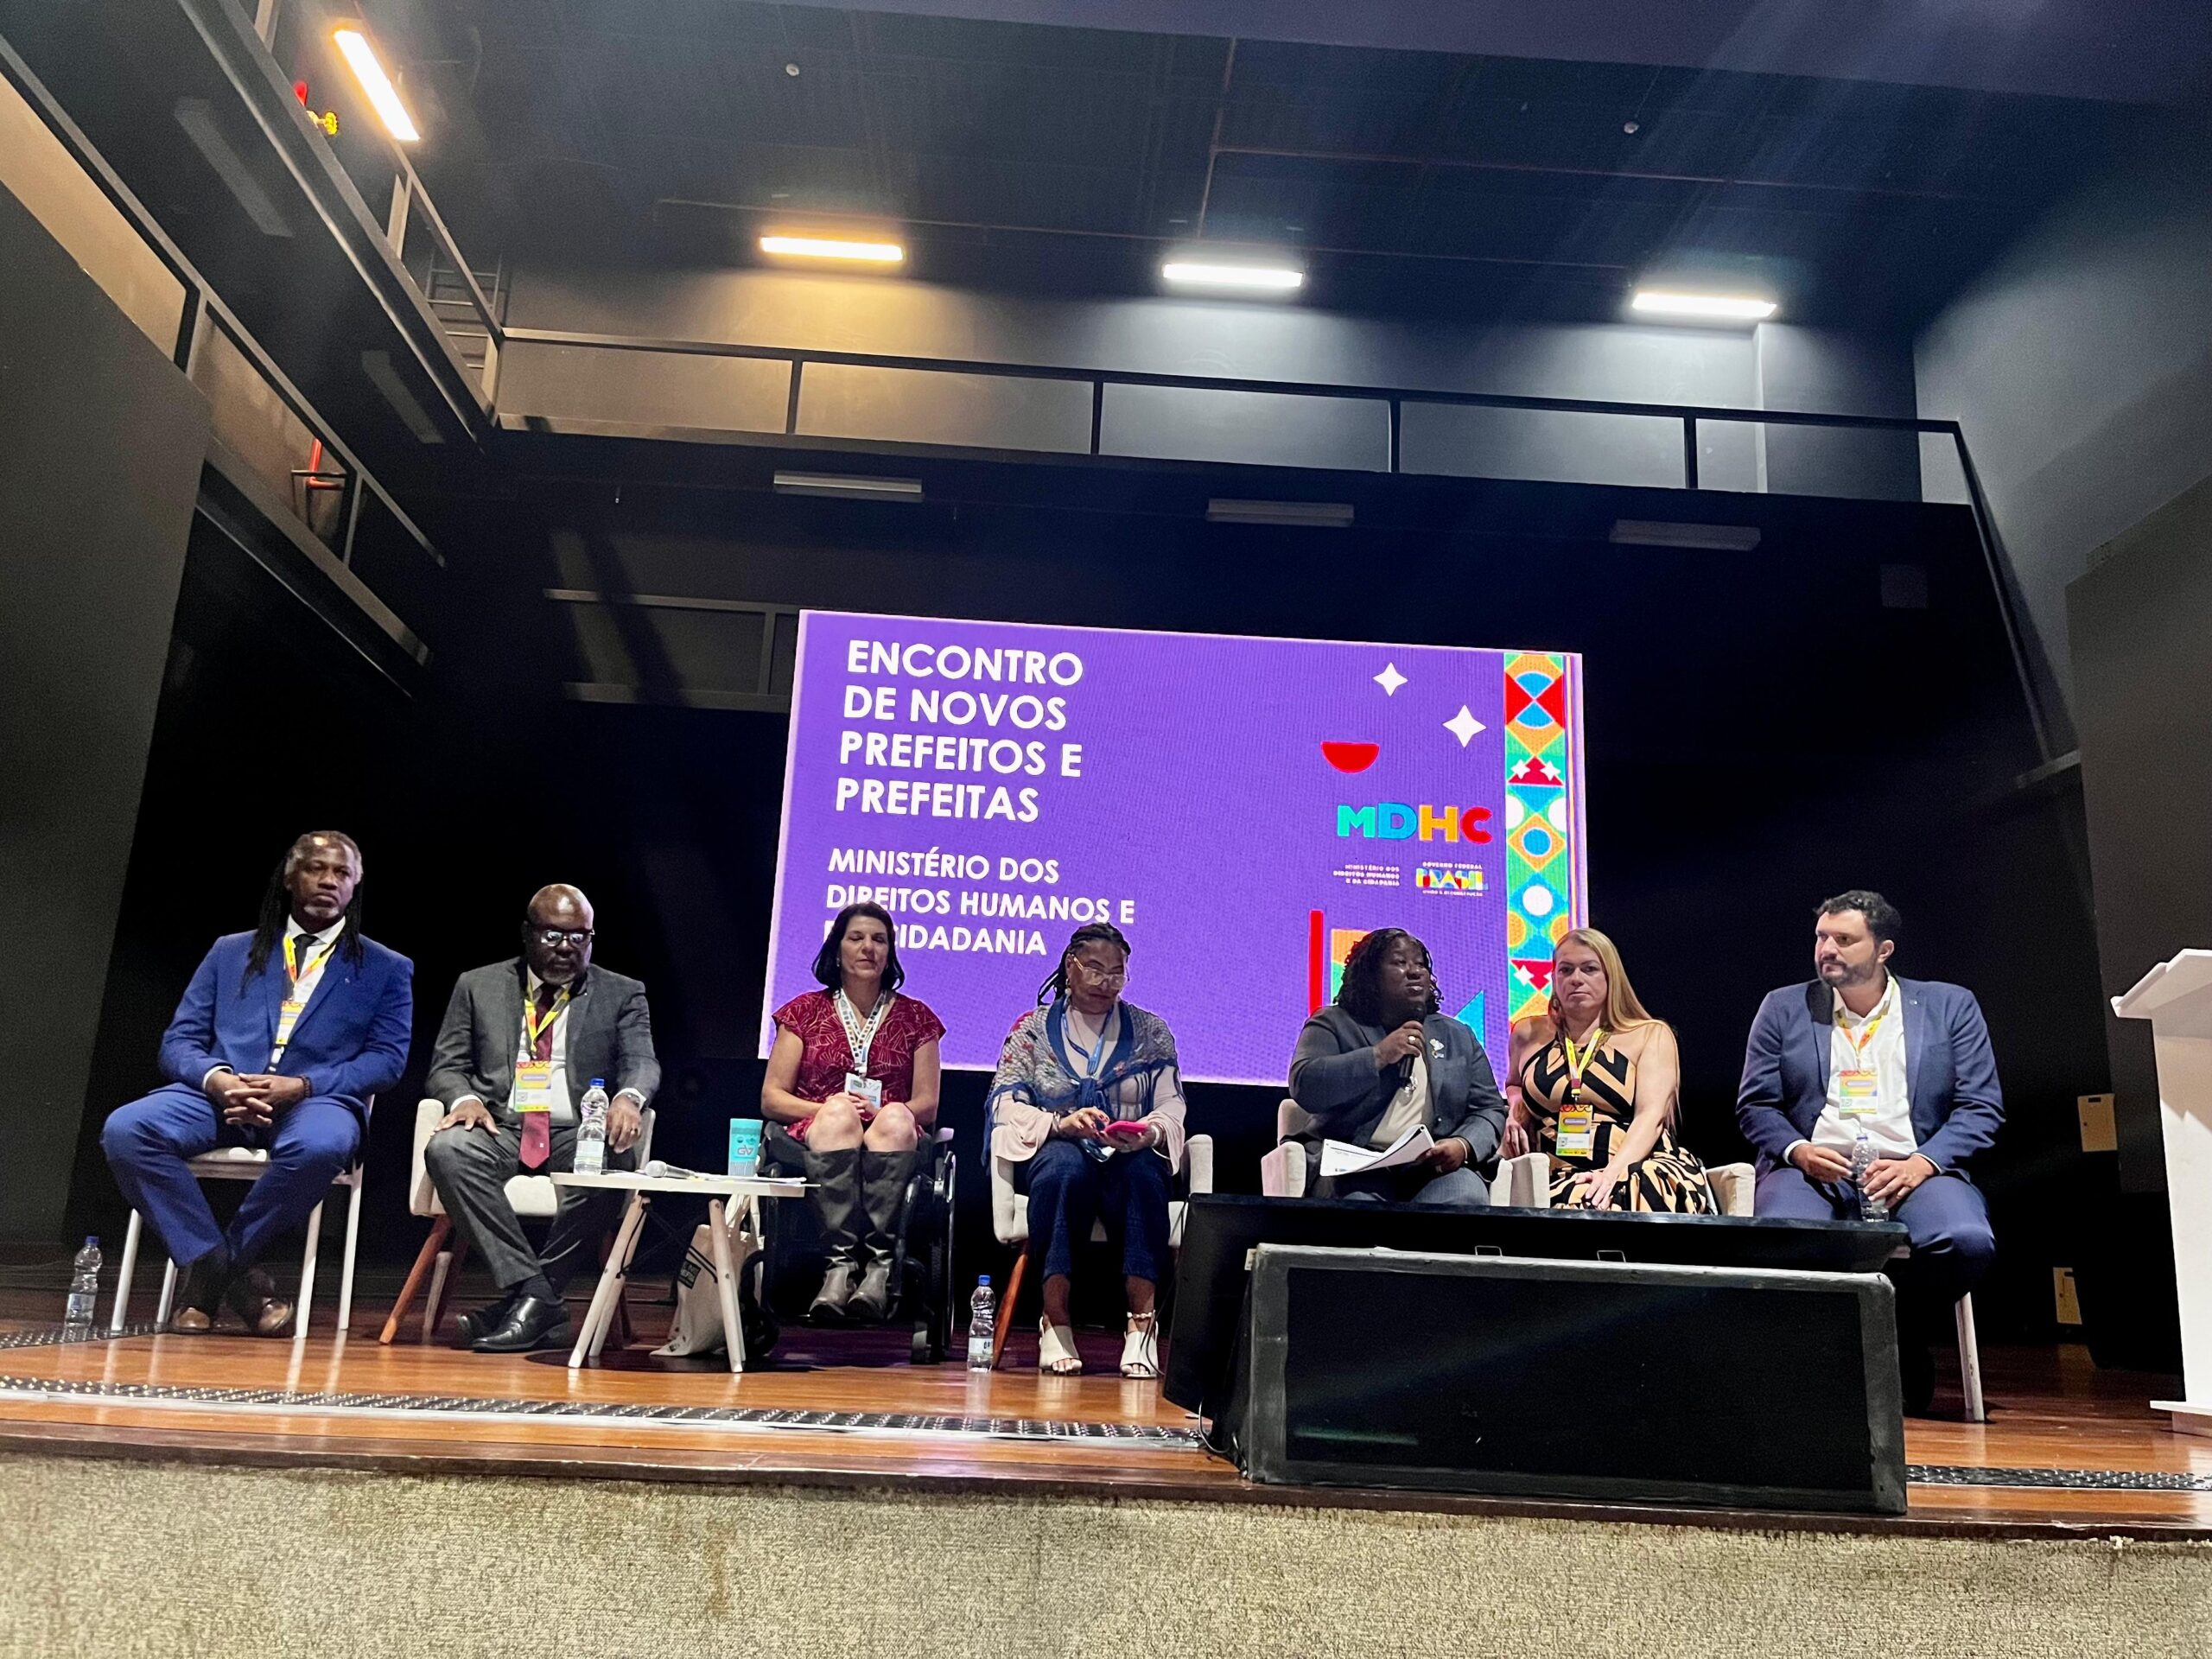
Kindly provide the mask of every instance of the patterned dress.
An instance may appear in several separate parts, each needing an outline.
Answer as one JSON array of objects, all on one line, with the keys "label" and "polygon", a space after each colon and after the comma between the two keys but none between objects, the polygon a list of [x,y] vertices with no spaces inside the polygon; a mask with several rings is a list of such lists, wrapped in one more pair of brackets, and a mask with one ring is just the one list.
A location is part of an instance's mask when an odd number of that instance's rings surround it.
[{"label": "patterned dress", "polygon": [[[1550,1156],[1550,1204],[1565,1208],[1577,1179],[1605,1167],[1618,1141],[1628,1133],[1634,1116],[1637,1066],[1610,1034],[1584,1068],[1580,1100],[1592,1110],[1593,1147],[1590,1155],[1562,1156],[1558,1149],[1560,1118],[1573,1085],[1564,1045],[1556,1037],[1529,1059],[1520,1078],[1523,1105],[1539,1127],[1533,1145]],[[1616,1209],[1714,1214],[1718,1209],[1700,1160],[1674,1141],[1671,1127],[1662,1130],[1649,1157],[1633,1166],[1611,1197]]]},{"label": "patterned dress", "polygon": [[[851,1046],[830,990],[816,990],[797,995],[774,1012],[774,1023],[798,1036],[804,1047],[791,1091],[800,1098],[818,1104],[842,1090],[847,1072],[852,1066]],[[946,1028],[927,1004],[902,995],[896,996],[870,1043],[868,1075],[882,1082],[886,1103],[906,1103],[912,1097],[914,1052],[924,1044],[942,1038]],[[804,1143],[812,1116],[787,1127],[791,1137]],[[873,1120],[874,1112],[865,1112],[863,1121]]]}]

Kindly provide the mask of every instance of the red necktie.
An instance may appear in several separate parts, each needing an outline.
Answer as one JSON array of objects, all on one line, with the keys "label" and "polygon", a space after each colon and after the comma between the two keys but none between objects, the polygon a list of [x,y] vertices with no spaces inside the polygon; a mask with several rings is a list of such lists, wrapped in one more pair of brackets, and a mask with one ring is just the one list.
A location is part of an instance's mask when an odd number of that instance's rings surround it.
[{"label": "red necktie", "polygon": [[[550,1110],[524,1112],[519,1160],[522,1169],[533,1172],[544,1166],[550,1155]],[[532,1058],[549,1062],[552,1057],[555,1021],[550,1017],[558,995],[557,987],[541,983],[537,992],[537,1018],[543,1022],[535,1037]]]}]

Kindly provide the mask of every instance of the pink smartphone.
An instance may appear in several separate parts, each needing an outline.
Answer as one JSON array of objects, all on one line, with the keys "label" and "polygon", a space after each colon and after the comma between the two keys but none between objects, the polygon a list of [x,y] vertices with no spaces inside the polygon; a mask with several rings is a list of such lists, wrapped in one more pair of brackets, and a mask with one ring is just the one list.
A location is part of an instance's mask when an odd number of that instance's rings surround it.
[{"label": "pink smartphone", "polygon": [[1146,1134],[1146,1127],[1139,1121],[1116,1121],[1108,1124],[1102,1132],[1109,1138],[1141,1139]]}]

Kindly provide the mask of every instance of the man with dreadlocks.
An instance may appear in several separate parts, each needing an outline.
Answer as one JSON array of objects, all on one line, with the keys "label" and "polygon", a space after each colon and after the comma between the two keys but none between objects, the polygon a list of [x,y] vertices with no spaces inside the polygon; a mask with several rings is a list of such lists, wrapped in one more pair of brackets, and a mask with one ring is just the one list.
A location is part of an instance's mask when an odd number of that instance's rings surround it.
[{"label": "man with dreadlocks", "polygon": [[[182,1274],[170,1329],[204,1333],[226,1300],[253,1335],[284,1335],[294,1316],[257,1262],[269,1241],[301,1224],[359,1154],[373,1095],[397,1084],[405,1065],[411,1028],[411,962],[364,937],[360,915],[361,853],[350,836],[327,830],[301,836],[272,875],[257,929],[219,938],[193,977],[159,1048],[167,1086],[114,1112],[104,1128],[101,1144],[124,1197],[149,1220]],[[219,1227],[187,1160],[221,1146],[251,1146],[269,1152],[267,1172],[250,1186],[227,1230]]]},{"label": "man with dreadlocks", "polygon": [[1460,1209],[1486,1207],[1490,1198],[1482,1170],[1495,1160],[1508,1109],[1483,1049],[1468,1026],[1441,1013],[1430,955],[1422,942],[1401,928],[1382,928],[1364,935],[1348,957],[1337,1001],[1312,1015],[1300,1033],[1290,1067],[1290,1095],[1314,1120],[1313,1152],[1318,1160],[1319,1136],[1382,1150],[1416,1127],[1430,1130],[1435,1143],[1417,1165],[1323,1182],[1316,1196]]},{"label": "man with dreadlocks", "polygon": [[1183,1159],[1185,1110],[1173,1037],[1160,1018],[1122,1000],[1130,946],[1117,927],[1100,921],[1076,930],[1033,1008],[1008,1033],[987,1102],[988,1154],[1014,1165],[1016,1187],[1028,1196],[1032,1246],[1043,1251],[1043,1308],[1039,1369],[1054,1376],[1081,1371],[1069,1312],[1073,1249],[1100,1220],[1119,1244],[1129,1313],[1120,1369],[1125,1378],[1157,1378],[1156,1286],[1169,1255],[1168,1179]]}]

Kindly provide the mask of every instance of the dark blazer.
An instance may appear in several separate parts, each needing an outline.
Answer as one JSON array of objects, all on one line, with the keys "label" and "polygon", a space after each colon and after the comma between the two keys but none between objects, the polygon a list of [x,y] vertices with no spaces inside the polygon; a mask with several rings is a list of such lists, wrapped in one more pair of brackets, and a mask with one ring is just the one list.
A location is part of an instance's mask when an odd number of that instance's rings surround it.
[{"label": "dark blazer", "polygon": [[[1964,1175],[1966,1162],[1993,1142],[2003,1119],[2002,1091],[1990,1038],[1976,998],[1962,987],[1942,982],[1910,981],[1897,977],[1906,1041],[1910,1117],[1919,1152],[1941,1171]],[[1782,1166],[1790,1145],[1810,1137],[1827,1100],[1834,1023],[1834,991],[1818,980],[1772,991],[1762,1001],[1750,1034],[1737,1107],[1739,1128],[1758,1152],[1761,1172]]]},{"label": "dark blazer", "polygon": [[[1334,1003],[1314,1014],[1302,1028],[1290,1066],[1290,1096],[1316,1120],[1313,1135],[1363,1145],[1405,1079],[1404,1067],[1378,1071],[1371,1050],[1389,1034],[1388,1028],[1361,1024]],[[1461,1137],[1471,1147],[1471,1165],[1493,1166],[1507,1109],[1484,1052],[1468,1026],[1440,1013],[1423,1020],[1435,1138]]]},{"label": "dark blazer", "polygon": [[[458,979],[435,1044],[425,1092],[448,1104],[474,1095],[503,1117],[507,1116],[515,1058],[520,1047],[527,968],[520,957],[467,971]],[[661,1077],[652,1041],[645,987],[639,982],[594,965],[588,965],[572,988],[563,1026],[565,1072],[572,1099],[579,1102],[590,1077],[605,1078],[611,1096],[628,1090],[649,1104]]]},{"label": "dark blazer", "polygon": [[[280,1064],[280,1074],[304,1078],[313,1096],[334,1097],[352,1109],[365,1127],[372,1096],[397,1084],[404,1068],[411,1036],[411,961],[365,938],[358,965],[343,949],[328,961],[315,995],[297,1020]],[[208,1071],[224,1065],[242,1074],[262,1072],[268,1065],[280,1012],[289,985],[281,951],[274,951],[257,980],[241,986],[253,933],[241,932],[219,938],[196,970],[162,1039],[158,1058],[162,1074],[171,1081],[197,1089]]]}]

